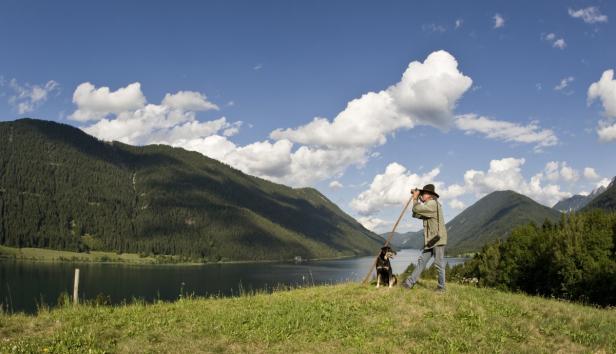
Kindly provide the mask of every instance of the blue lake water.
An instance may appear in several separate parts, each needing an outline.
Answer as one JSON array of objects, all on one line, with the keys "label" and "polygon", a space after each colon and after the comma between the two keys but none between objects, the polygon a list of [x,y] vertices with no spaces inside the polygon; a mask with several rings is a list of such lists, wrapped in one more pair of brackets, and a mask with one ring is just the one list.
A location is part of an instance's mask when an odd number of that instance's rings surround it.
[{"label": "blue lake water", "polygon": [[[60,294],[64,292],[72,293],[73,276],[75,267],[80,269],[80,280],[79,293],[81,299],[91,299],[102,293],[110,297],[112,303],[116,304],[136,298],[151,301],[157,299],[168,301],[178,299],[181,292],[198,296],[209,296],[213,295],[230,296],[238,294],[241,288],[246,291],[263,290],[268,291],[279,285],[292,286],[308,286],[314,284],[331,284],[348,281],[361,281],[374,261],[374,256],[336,260],[312,261],[298,264],[292,263],[255,263],[215,264],[182,266],[174,265],[139,265],[91,263],[50,263],[0,260],[0,303],[6,311],[36,313],[37,304],[55,305]],[[410,263],[416,263],[420,250],[400,250],[392,263],[394,273],[402,273]],[[464,262],[464,258],[447,258],[447,262],[451,266]]]}]

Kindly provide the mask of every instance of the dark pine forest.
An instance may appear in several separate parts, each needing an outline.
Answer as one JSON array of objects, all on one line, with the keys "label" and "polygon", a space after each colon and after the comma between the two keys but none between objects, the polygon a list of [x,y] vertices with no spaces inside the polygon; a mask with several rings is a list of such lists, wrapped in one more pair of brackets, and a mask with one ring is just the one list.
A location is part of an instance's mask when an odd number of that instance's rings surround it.
[{"label": "dark pine forest", "polygon": [[15,247],[34,247],[85,252],[96,250],[137,253],[148,255],[178,255],[205,261],[273,259],[288,259],[298,255],[307,258],[347,256],[369,254],[378,248],[382,239],[364,228],[315,189],[309,188],[295,189],[250,176],[201,154],[163,145],[132,146],[117,142],[103,142],[71,126],[42,120],[22,119],[17,121],[0,123],[0,244]]}]

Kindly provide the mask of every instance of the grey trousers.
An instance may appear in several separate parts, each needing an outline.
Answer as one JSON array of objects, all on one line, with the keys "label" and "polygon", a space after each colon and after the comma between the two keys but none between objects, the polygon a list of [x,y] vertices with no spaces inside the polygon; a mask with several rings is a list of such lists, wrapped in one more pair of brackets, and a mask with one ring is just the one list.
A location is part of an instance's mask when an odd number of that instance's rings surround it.
[{"label": "grey trousers", "polygon": [[434,264],[437,268],[438,272],[438,288],[444,290],[445,288],[445,261],[444,256],[445,246],[436,246],[431,249],[424,249],[421,255],[418,260],[418,262],[410,277],[404,283],[411,289],[416,283],[418,281],[421,274],[424,270],[431,257],[434,257]]}]

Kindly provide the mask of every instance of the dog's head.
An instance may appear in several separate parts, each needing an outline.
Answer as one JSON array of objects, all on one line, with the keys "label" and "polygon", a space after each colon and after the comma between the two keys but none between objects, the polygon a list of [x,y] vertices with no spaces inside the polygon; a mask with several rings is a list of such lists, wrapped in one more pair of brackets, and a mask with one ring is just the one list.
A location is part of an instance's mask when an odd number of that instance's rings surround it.
[{"label": "dog's head", "polygon": [[396,252],[389,246],[385,246],[381,248],[381,250],[380,257],[385,259],[388,260],[393,259],[394,255],[396,255]]}]

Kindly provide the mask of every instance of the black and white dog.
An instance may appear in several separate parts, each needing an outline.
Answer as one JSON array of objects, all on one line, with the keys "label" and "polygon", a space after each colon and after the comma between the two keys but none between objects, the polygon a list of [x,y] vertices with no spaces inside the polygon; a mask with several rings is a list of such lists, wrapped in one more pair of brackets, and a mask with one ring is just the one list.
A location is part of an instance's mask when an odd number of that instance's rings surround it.
[{"label": "black and white dog", "polygon": [[397,277],[393,273],[390,261],[396,253],[390,246],[381,247],[381,251],[377,259],[376,265],[377,281],[376,287],[379,288],[381,284],[391,287],[397,284]]}]

